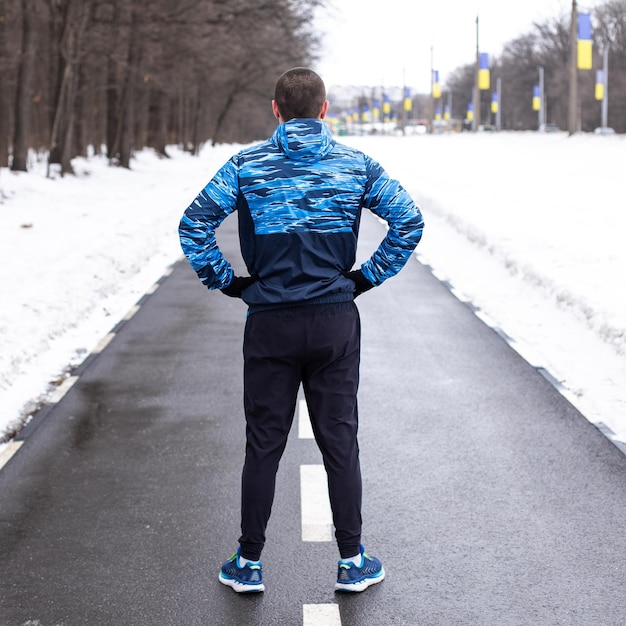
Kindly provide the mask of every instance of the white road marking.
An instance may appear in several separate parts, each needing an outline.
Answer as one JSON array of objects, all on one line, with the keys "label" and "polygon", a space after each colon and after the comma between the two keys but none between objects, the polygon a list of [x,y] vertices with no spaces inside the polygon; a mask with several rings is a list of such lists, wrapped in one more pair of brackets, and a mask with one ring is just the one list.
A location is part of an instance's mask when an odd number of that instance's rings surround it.
[{"label": "white road marking", "polygon": [[298,435],[300,439],[313,439],[314,437],[307,405],[306,400],[300,399],[298,407]]},{"label": "white road marking", "polygon": [[137,312],[140,308],[140,305],[134,305],[126,314],[122,319],[124,320],[122,321],[127,321],[131,319]]},{"label": "white road marking", "polygon": [[146,295],[150,295],[154,294],[159,287],[159,283],[155,283],[146,291]]},{"label": "white road marking", "polygon": [[78,376],[70,376],[63,381],[54,391],[51,395],[46,401],[46,404],[55,404],[61,400],[78,379]]},{"label": "white road marking", "polygon": [[324,465],[300,465],[301,491],[301,524],[302,540],[310,542],[324,542],[333,540],[333,531],[332,516],[328,493],[327,478]]},{"label": "white road marking", "polygon": [[[328,542],[333,540],[333,531],[332,516],[328,493],[327,476],[323,465],[300,465],[301,498],[301,525],[302,540],[310,542]],[[341,621],[338,604],[304,604],[303,609],[303,626],[341,626]],[[314,439],[313,431],[306,401],[302,398],[298,404],[298,435],[300,439]]]},{"label": "white road marking", "polygon": [[0,469],[2,469],[19,449],[22,445],[24,441],[11,441],[3,451],[0,455]]},{"label": "white road marking", "polygon": [[101,353],[115,336],[115,333],[110,333],[103,337],[93,351],[92,350],[93,354],[97,354]]},{"label": "white road marking", "polygon": [[303,626],[341,626],[341,620],[338,604],[305,604],[303,607]]}]

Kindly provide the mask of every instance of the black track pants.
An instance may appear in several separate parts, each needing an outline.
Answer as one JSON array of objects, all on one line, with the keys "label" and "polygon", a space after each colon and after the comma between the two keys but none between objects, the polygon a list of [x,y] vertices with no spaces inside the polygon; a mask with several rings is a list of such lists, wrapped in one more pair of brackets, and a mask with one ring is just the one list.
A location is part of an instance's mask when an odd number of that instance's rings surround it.
[{"label": "black track pants", "polygon": [[360,318],[354,302],[326,304],[253,313],[248,317],[244,335],[244,404],[246,419],[246,454],[242,477],[242,534],[239,540],[243,557],[253,560],[259,560],[265,541],[265,532],[274,499],[276,474],[293,420],[299,387],[302,383],[316,440],[321,451],[328,478],[329,492],[336,538],[341,557],[358,555],[361,531],[361,497],[362,491],[357,434],[358,427],[357,398],[360,354]]}]

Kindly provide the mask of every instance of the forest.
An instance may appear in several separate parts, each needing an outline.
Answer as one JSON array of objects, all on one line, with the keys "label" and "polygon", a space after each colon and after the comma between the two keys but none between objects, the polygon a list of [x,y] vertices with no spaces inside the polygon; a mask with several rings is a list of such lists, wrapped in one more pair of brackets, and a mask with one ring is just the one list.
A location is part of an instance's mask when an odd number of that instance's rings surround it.
[{"label": "forest", "polygon": [[167,144],[178,144],[195,154],[204,142],[241,142],[270,135],[275,124],[268,101],[278,74],[290,67],[311,64],[318,42],[311,28],[313,13],[322,0],[0,0],[0,167],[10,166],[13,171],[28,171],[29,154],[46,152],[50,170],[72,173],[71,159],[92,149],[105,154],[112,163],[128,168],[133,151],[149,146],[165,157]]}]

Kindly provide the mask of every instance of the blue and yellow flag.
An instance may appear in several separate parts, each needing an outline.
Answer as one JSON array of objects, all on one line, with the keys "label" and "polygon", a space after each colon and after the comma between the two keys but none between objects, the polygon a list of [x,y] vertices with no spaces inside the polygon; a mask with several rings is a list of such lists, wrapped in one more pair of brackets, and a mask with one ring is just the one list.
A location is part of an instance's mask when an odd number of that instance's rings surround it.
[{"label": "blue and yellow flag", "polygon": [[474,117],[474,106],[472,102],[471,102],[467,104],[466,120],[470,122],[473,121]]},{"label": "blue and yellow flag", "polygon": [[386,117],[391,111],[391,107],[389,95],[385,93],[384,95],[383,93],[383,113]]},{"label": "blue and yellow flag", "polygon": [[533,92],[532,107],[534,111],[539,111],[541,107],[541,100],[540,87],[537,85],[533,87]]},{"label": "blue and yellow flag", "polygon": [[435,121],[439,122],[442,118],[441,111],[441,107],[439,106],[437,106],[435,110]]},{"label": "blue and yellow flag", "polygon": [[478,86],[480,90],[488,90],[490,87],[490,85],[489,55],[486,53],[480,53],[479,58]]},{"label": "blue and yellow flag", "polygon": [[596,73],[595,96],[595,99],[601,101],[604,99],[605,89],[605,85],[604,70],[597,70]]},{"label": "blue and yellow flag", "polygon": [[449,105],[445,105],[444,108],[444,115],[443,113],[444,120],[449,121],[451,117],[450,107]]},{"label": "blue and yellow flag", "polygon": [[495,114],[496,113],[498,113],[499,103],[499,96],[497,92],[493,92],[491,98],[491,112]]},{"label": "blue and yellow flag", "polygon": [[380,102],[378,99],[374,99],[373,102],[373,110],[372,108],[373,121],[376,122],[379,120],[380,114]]},{"label": "blue and yellow flag", "polygon": [[370,120],[369,104],[365,103],[363,105],[362,112],[361,121],[365,123],[369,122]]},{"label": "blue and yellow flag", "polygon": [[592,38],[591,17],[589,13],[578,13],[578,36],[577,59],[577,65],[578,69],[588,70],[592,68]]},{"label": "blue and yellow flag", "polygon": [[405,87],[404,90],[404,110],[408,112],[413,110],[412,109],[412,105],[411,92],[409,87]]},{"label": "blue and yellow flag", "polygon": [[441,98],[441,87],[439,81],[439,73],[437,70],[433,70],[432,77],[432,97],[436,99]]},{"label": "blue and yellow flag", "polygon": [[390,120],[391,107],[390,100],[388,94],[384,93],[383,96],[383,102],[382,106],[383,116],[383,122],[389,122]]}]

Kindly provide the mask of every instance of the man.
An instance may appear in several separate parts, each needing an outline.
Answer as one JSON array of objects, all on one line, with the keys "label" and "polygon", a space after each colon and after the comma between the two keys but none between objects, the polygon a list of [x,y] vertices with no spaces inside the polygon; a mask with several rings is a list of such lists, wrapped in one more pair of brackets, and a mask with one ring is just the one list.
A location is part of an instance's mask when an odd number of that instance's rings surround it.
[{"label": "man", "polygon": [[[279,124],[271,139],[239,152],[226,163],[186,210],[179,226],[182,250],[205,286],[242,300],[249,306],[244,335],[244,405],[246,421],[246,452],[242,476],[241,535],[237,552],[223,564],[218,579],[238,592],[263,592],[261,555],[274,496],[275,478],[294,415],[298,390],[302,383],[315,437],[326,469],[337,544],[340,555],[336,590],[358,592],[383,580],[385,573],[379,560],[366,554],[361,543],[361,477],[359,464],[357,399],[360,351],[360,321],[354,298],[399,272],[422,237],[423,217],[406,191],[367,155],[335,142],[323,121],[328,107],[324,83],[316,73],[303,67],[286,71],[276,83],[272,108]],[[375,253],[359,269],[354,268],[361,209],[365,207],[388,222],[389,230]],[[214,231],[231,212],[238,211],[240,247],[250,276],[236,276],[217,245]]]}]

